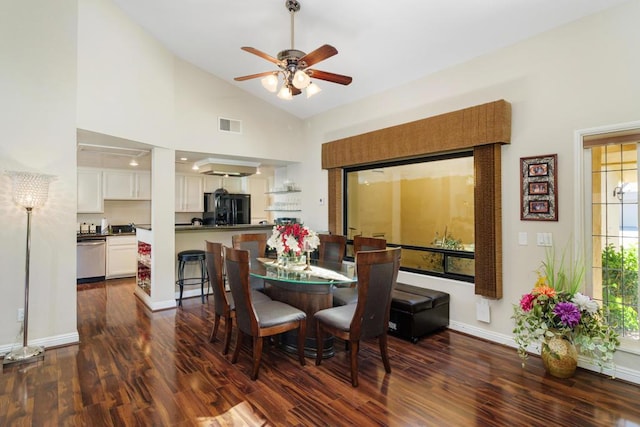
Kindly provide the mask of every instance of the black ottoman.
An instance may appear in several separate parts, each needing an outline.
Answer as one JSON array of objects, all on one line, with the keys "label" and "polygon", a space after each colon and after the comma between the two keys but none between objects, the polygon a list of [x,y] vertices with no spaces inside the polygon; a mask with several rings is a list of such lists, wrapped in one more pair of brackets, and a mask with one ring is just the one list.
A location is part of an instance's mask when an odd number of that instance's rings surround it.
[{"label": "black ottoman", "polygon": [[419,287],[398,283],[392,295],[389,325],[389,333],[396,336],[409,340],[414,343],[422,336],[440,329],[445,328],[449,325],[449,303],[450,297],[447,293]]}]

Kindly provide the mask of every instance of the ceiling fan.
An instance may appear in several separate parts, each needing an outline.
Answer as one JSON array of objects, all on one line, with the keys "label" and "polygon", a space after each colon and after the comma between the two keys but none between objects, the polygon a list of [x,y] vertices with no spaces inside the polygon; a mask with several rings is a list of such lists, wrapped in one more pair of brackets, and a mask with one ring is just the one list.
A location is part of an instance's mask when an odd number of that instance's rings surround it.
[{"label": "ceiling fan", "polygon": [[294,14],[300,10],[300,3],[296,0],[285,0],[285,7],[289,10],[291,18],[291,49],[285,49],[278,53],[276,58],[252,47],[242,47],[241,49],[267,60],[278,66],[279,70],[259,73],[233,78],[237,81],[243,81],[262,77],[261,84],[271,92],[277,92],[278,76],[281,75],[283,79],[283,84],[277,96],[284,99],[292,99],[292,97],[301,93],[306,88],[307,98],[321,91],[320,87],[311,82],[311,78],[327,81],[344,85],[349,85],[352,81],[351,77],[319,70],[307,68],[337,54],[337,49],[330,45],[326,44],[307,54],[294,48]]}]

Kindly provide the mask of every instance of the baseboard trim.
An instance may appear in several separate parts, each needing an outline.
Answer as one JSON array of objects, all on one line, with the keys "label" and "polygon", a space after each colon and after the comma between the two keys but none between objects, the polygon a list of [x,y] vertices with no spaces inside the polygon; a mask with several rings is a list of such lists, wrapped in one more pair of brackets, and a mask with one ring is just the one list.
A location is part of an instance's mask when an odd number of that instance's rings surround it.
[{"label": "baseboard trim", "polygon": [[[479,338],[516,349],[517,346],[512,336],[497,333],[459,322],[451,321],[449,327],[450,329],[470,335]],[[636,384],[640,384],[640,370],[631,369],[627,367],[616,366],[615,370],[611,369],[604,369],[601,371],[599,367],[586,358],[580,357],[578,361],[578,366],[584,369]],[[530,347],[528,351],[539,355],[540,351],[538,347]],[[618,352],[624,352],[624,349],[618,349]],[[515,352],[513,357],[518,357]]]},{"label": "baseboard trim", "polygon": [[[80,343],[79,342],[79,335],[77,331],[72,333],[42,338],[34,340],[29,340],[28,344],[31,345],[40,346],[45,348],[45,350],[49,348],[61,347]],[[0,352],[2,357],[13,349],[22,347],[22,342],[20,343],[16,343],[0,346]]]}]

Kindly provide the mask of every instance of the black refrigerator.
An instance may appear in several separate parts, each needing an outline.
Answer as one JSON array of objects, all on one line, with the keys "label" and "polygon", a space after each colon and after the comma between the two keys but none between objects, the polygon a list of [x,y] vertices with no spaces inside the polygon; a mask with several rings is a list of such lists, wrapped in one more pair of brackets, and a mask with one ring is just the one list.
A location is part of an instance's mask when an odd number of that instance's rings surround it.
[{"label": "black refrigerator", "polygon": [[218,189],[214,193],[204,193],[204,201],[205,211],[203,214],[203,221],[205,225],[227,225],[250,224],[251,216],[251,196],[247,194],[229,194],[226,190]]}]

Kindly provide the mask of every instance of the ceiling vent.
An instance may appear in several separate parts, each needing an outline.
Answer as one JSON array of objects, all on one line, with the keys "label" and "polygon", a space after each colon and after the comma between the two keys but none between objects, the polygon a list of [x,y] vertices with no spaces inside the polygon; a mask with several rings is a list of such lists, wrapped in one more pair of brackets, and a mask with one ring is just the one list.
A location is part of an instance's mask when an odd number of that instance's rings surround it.
[{"label": "ceiling vent", "polygon": [[242,132],[242,122],[239,120],[230,119],[221,117],[218,117],[219,131],[223,132],[241,134]]},{"label": "ceiling vent", "polygon": [[237,177],[243,177],[255,174],[260,164],[256,162],[252,162],[226,159],[207,158],[194,163],[198,168],[198,173],[209,175]]}]

